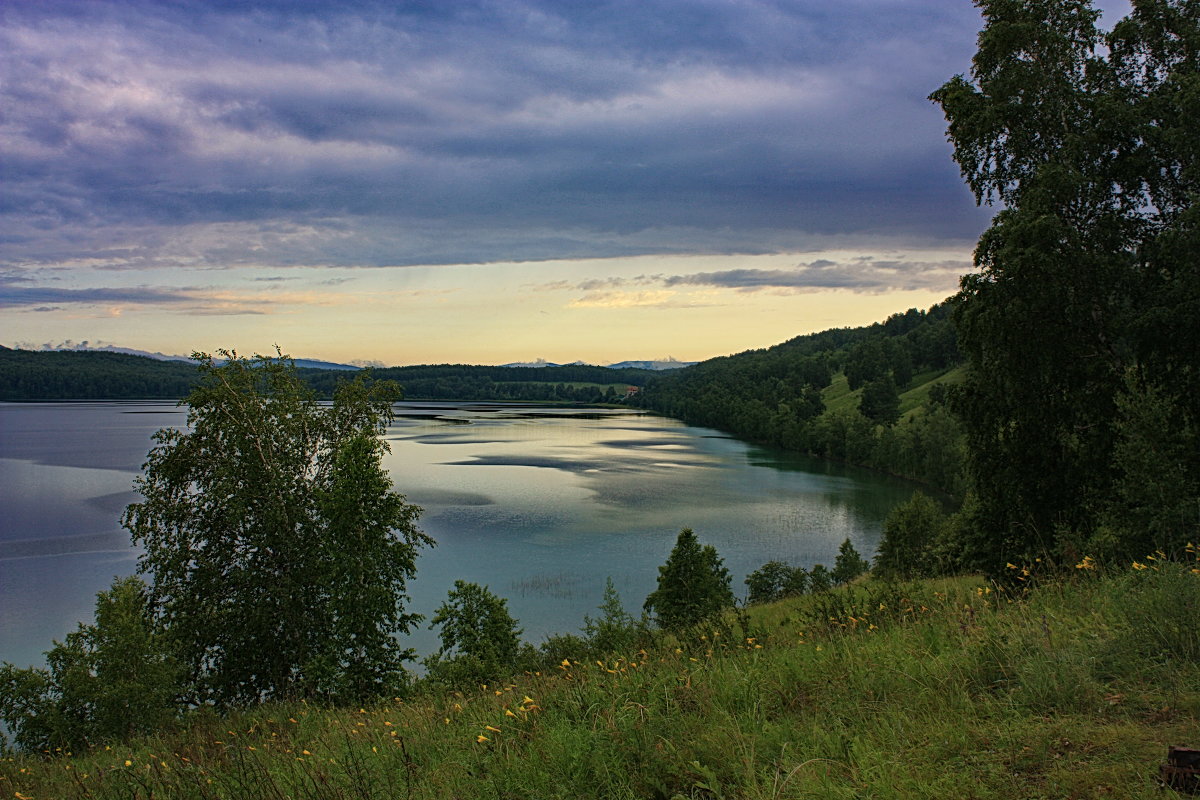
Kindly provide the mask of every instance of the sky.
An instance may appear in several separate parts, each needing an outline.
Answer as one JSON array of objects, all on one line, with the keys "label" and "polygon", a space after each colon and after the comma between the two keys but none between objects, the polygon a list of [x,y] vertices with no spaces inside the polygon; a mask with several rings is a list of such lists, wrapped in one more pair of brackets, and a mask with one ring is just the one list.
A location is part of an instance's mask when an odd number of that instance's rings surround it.
[{"label": "sky", "polygon": [[[171,354],[229,349],[383,365],[674,358],[696,360],[774,344],[804,333],[880,321],[892,313],[929,306],[954,293],[994,209],[976,207],[953,162],[941,112],[926,96],[955,74],[967,72],[982,19],[968,0],[467,0],[291,2],[5,0],[0,5],[0,343],[11,347],[118,346]],[[1111,25],[1126,3],[1099,3]]]}]

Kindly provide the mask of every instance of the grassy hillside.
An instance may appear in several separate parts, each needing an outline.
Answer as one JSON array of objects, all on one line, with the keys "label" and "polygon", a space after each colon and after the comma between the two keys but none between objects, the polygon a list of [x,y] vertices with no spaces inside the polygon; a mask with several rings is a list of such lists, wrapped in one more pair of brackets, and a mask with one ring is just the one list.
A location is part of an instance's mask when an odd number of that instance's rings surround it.
[{"label": "grassy hillside", "polygon": [[[914,376],[907,390],[900,392],[900,405],[901,421],[907,420],[920,413],[930,405],[930,394],[937,385],[950,386],[959,384],[963,380],[965,369],[962,365],[947,369],[931,370]],[[822,392],[822,397],[827,411],[846,413],[856,410],[861,402],[862,389],[852,390],[844,373],[838,373]]]},{"label": "grassy hillside", "polygon": [[743,626],[597,662],[572,660],[466,693],[432,693],[362,708],[331,710],[302,705],[266,707],[224,719],[202,715],[181,731],[83,754],[9,758],[0,763],[0,796],[22,798],[451,798],[648,798],[1163,798],[1154,778],[1169,744],[1199,744],[1200,718],[1200,576],[1184,567],[1147,561],[1148,568],[1103,575],[1081,568],[1072,580],[1044,585],[1024,596],[969,578],[898,586],[869,581],[842,590],[755,608]]}]

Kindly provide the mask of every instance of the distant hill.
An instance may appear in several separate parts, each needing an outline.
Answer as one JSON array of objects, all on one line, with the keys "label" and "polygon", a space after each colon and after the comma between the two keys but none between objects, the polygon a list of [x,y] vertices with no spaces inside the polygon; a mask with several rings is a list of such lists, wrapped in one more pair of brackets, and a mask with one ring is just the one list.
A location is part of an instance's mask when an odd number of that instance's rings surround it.
[{"label": "distant hill", "polygon": [[354,371],[362,368],[358,366],[318,360],[304,359],[294,359],[296,368],[319,369],[341,371]]},{"label": "distant hill", "polygon": [[103,351],[27,351],[0,347],[0,400],[178,399],[186,395],[197,378],[196,366],[191,362],[157,359],[145,356]]},{"label": "distant hill", "polygon": [[[111,353],[138,356],[164,361],[191,362],[190,355],[167,354],[117,346],[109,344],[101,345],[92,345],[87,341],[77,343],[67,342],[57,346],[47,346],[28,352],[80,352]],[[346,370],[358,370],[360,366],[310,359],[294,359],[295,365],[299,368]]]},{"label": "distant hill", "polygon": [[962,376],[961,359],[948,305],[940,303],[926,311],[912,309],[867,327],[835,329],[801,336],[775,346],[707,360],[683,369],[656,373],[629,402],[693,424],[725,430],[742,438],[879,470],[924,482],[955,495],[963,490],[965,442],[957,421],[943,401]]},{"label": "distant hill", "polygon": [[[0,346],[0,400],[68,400],[179,399],[187,395],[199,374],[192,362],[97,350],[64,350],[42,351],[16,350]],[[625,397],[630,387],[641,387],[654,373],[648,370],[621,369],[584,365],[509,368],[496,366],[434,365],[372,369],[375,378],[396,380],[403,385],[406,399],[525,401],[582,403],[615,402]],[[311,360],[296,360],[300,376],[322,396],[330,396],[337,383],[358,367]]]},{"label": "distant hill", "polygon": [[[915,427],[949,415],[924,412],[945,396],[948,373],[961,362],[947,305],[923,311],[914,309],[870,326],[829,330],[798,337],[775,346],[689,364],[673,360],[624,362],[608,366],[535,362],[529,365],[490,366],[451,364],[372,368],[373,377],[400,382],[408,399],[575,403],[632,403],[694,424],[726,430],[744,438],[891,471],[948,487],[956,460],[942,452],[943,465],[893,464],[895,458],[918,458],[891,438],[917,433]],[[0,348],[0,400],[120,399],[183,398],[198,376],[192,363],[105,351],[25,351]],[[297,360],[300,375],[319,395],[327,397],[355,366],[312,360]],[[943,431],[923,431],[952,444],[956,437]]]},{"label": "distant hill", "polygon": [[[371,373],[375,378],[395,380],[403,386],[405,399],[472,400],[495,401],[597,403],[622,401],[631,387],[641,387],[656,373],[650,370],[612,368],[582,364],[561,365],[543,364],[536,366],[492,366],[443,364],[382,368],[373,369]],[[305,379],[321,393],[331,393],[342,373],[304,370]]]}]

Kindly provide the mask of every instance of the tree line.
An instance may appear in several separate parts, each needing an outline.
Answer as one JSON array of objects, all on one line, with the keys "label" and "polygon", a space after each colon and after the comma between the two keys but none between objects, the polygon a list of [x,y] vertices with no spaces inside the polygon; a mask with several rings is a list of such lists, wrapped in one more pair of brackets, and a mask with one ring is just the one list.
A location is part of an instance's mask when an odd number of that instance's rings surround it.
[{"label": "tree line", "polygon": [[[696,425],[717,428],[748,439],[833,460],[868,467],[926,483],[939,490],[960,496],[965,490],[964,437],[957,419],[946,407],[947,388],[933,384],[919,411],[901,421],[901,393],[930,383],[961,363],[949,302],[924,311],[914,308],[867,327],[839,329],[799,337],[775,346],[710,360],[672,373],[653,377],[631,402]],[[836,408],[827,407],[825,396],[840,375],[858,402]]]},{"label": "tree line", "polygon": [[197,380],[196,366],[190,362],[166,361],[118,353],[79,351],[25,351],[0,346],[0,401],[31,400],[177,399],[186,396]]},{"label": "tree line", "polygon": [[[129,354],[88,351],[26,351],[0,347],[0,400],[64,400],[181,399],[201,380],[194,363],[157,359]],[[640,387],[655,373],[651,370],[577,365],[550,366],[537,368],[446,364],[382,368],[371,370],[376,379],[400,381],[409,399],[594,403],[618,402],[623,399],[629,387]],[[348,370],[308,368],[298,368],[297,375],[322,398],[331,400],[338,384],[347,377]]]}]

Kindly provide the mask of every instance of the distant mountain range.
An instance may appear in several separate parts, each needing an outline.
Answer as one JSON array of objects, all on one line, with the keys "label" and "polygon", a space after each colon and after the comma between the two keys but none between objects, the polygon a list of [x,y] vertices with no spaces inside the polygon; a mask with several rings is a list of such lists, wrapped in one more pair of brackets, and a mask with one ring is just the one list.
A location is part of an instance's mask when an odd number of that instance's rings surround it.
[{"label": "distant mountain range", "polygon": [[[679,361],[673,358],[668,358],[664,360],[631,360],[605,365],[609,369],[642,369],[659,371],[677,369],[693,365],[699,362],[689,362]],[[561,364],[549,362],[544,359],[539,359],[533,362],[516,362],[500,365],[505,367],[522,368],[556,367],[563,366],[590,366],[586,362],[576,361],[569,364]]]},{"label": "distant mountain range", "polygon": [[[190,357],[183,355],[172,355],[116,346],[111,344],[93,345],[86,341],[77,343],[70,341],[57,345],[45,345],[34,347],[18,345],[18,349],[25,349],[41,351],[80,351],[117,353],[140,356],[166,361],[190,361]],[[612,369],[641,369],[659,371],[683,368],[698,362],[685,362],[669,357],[662,360],[631,360],[605,365]],[[296,358],[294,362],[297,368],[304,368],[334,370],[358,370],[363,365],[345,364],[320,360]],[[501,365],[505,367],[524,368],[571,366],[592,366],[583,361],[575,361],[568,364],[559,364],[541,359],[531,362],[517,362]]]}]

